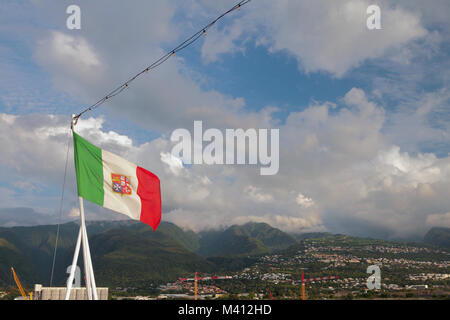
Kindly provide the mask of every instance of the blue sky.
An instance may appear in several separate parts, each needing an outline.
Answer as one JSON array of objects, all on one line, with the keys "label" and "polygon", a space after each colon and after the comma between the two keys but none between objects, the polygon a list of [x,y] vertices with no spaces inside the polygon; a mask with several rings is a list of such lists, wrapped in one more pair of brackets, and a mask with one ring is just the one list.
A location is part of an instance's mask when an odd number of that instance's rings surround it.
[{"label": "blue sky", "polygon": [[[445,188],[450,185],[449,66],[449,4],[436,0],[426,5],[418,1],[380,1],[383,29],[370,31],[366,26],[368,0],[327,1],[254,1],[222,20],[203,38],[136,82],[119,96],[84,117],[81,132],[93,142],[146,166],[162,178],[165,210],[163,218],[189,228],[202,229],[249,221],[267,222],[286,231],[301,232],[314,230],[355,233],[355,227],[345,229],[350,219],[368,235],[400,238],[419,237],[435,224],[450,226],[450,205]],[[232,5],[234,1],[210,2],[201,0],[136,2],[132,5],[114,1],[78,1],[82,14],[82,30],[67,30],[65,9],[72,1],[3,1],[0,7],[0,103],[2,146],[0,189],[4,191],[0,211],[16,207],[30,207],[43,214],[57,215],[65,157],[68,118],[93,103]],[[280,174],[264,179],[251,167],[192,166],[179,168],[165,156],[170,152],[170,133],[177,128],[192,129],[194,120],[203,120],[209,128],[280,128]],[[64,207],[64,217],[76,217],[76,199],[70,195]],[[118,218],[109,211],[89,206],[93,219]],[[72,172],[68,180],[69,195],[76,189]]]},{"label": "blue sky", "polygon": [[[188,49],[179,54],[186,62],[192,72],[200,74],[208,80],[201,83],[203,90],[216,90],[228,95],[243,97],[246,102],[246,107],[252,110],[258,110],[267,105],[275,105],[282,109],[279,115],[281,119],[285,118],[287,112],[303,108],[313,101],[333,101],[342,96],[354,86],[367,87],[368,79],[352,77],[347,77],[338,79],[325,72],[306,74],[299,71],[296,59],[285,53],[281,52],[272,54],[268,52],[267,48],[250,43],[243,45],[244,54],[240,52],[222,57],[219,63],[211,63],[205,64],[202,60],[200,52],[202,39]],[[74,96],[68,96],[52,87],[51,76],[46,70],[38,65],[33,57],[33,47],[29,45],[27,35],[22,38],[13,37],[6,33],[2,33],[2,47],[7,48],[9,52],[4,55],[10,71],[8,75],[13,77],[10,85],[2,88],[11,91],[20,87],[30,92],[39,92],[39,96],[46,104],[46,112],[66,115],[80,111],[94,101],[80,101]],[[2,111],[9,111],[14,114],[27,113],[31,111],[16,105],[13,109],[1,101]],[[139,62],[144,66],[154,61],[144,60]],[[171,46],[165,46],[168,52],[177,42],[172,41]],[[130,69],[130,76],[139,71]],[[116,79],[117,85],[125,79]],[[99,92],[99,98],[106,92]],[[35,111],[42,111],[41,107]],[[179,17],[181,23],[183,17]]]}]

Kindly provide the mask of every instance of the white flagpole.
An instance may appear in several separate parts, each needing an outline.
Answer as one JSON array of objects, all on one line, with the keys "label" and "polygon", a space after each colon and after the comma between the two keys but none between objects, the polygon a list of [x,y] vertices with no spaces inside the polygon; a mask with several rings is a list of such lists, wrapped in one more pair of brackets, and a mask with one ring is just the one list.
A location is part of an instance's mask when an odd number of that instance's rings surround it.
[{"label": "white flagpole", "polygon": [[[79,246],[80,238],[83,248],[83,256],[84,266],[85,280],[87,295],[89,300],[98,300],[96,287],[91,258],[86,227],[85,220],[84,207],[83,198],[79,197],[80,214],[80,218],[81,222],[80,229],[79,238],[77,242],[77,248],[75,253],[78,259],[79,250]],[[71,128],[73,132],[78,119],[72,114],[72,123]],[[68,289],[66,293],[66,301],[70,296],[70,291],[73,283],[68,284]],[[71,278],[73,282],[74,265],[72,265],[71,274]],[[74,258],[75,261],[75,255]]]},{"label": "white flagpole", "polygon": [[78,259],[79,255],[81,240],[82,231],[80,227],[74,255],[70,275],[67,284],[66,296],[65,300],[69,300],[72,287]]},{"label": "white flagpole", "polygon": [[92,263],[89,245],[86,228],[84,230],[86,242],[87,255],[87,259],[89,266],[89,272],[91,287],[92,292],[93,300],[98,300],[98,298],[95,280]]},{"label": "white flagpole", "polygon": [[[98,300],[98,297],[93,269],[90,251],[85,220],[84,207],[83,198],[79,196],[80,216],[81,224],[75,252],[74,261],[72,265],[71,273],[69,278],[70,282],[68,285],[66,295],[66,300],[70,299],[70,292],[72,285],[74,273],[76,266],[76,262],[78,258],[80,246],[81,241],[83,248],[83,253],[85,280],[87,295],[89,300]],[[78,120],[73,114],[72,116],[72,123],[71,128],[74,133],[74,128]]]},{"label": "white flagpole", "polygon": [[79,197],[80,212],[81,226],[82,233],[83,255],[84,265],[86,290],[88,296],[88,300],[92,300],[91,282],[91,278],[90,267],[88,259],[88,252],[86,243],[88,242],[86,240],[87,236],[85,222],[84,210],[83,199],[82,197]]}]

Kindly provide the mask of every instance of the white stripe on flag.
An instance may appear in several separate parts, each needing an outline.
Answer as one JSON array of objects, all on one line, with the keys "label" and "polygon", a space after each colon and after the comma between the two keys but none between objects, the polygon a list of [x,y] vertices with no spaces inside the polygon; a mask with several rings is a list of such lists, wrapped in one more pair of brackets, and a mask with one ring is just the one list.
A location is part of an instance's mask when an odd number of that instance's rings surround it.
[{"label": "white stripe on flag", "polygon": [[[136,174],[137,166],[134,164],[124,159],[105,150],[102,150],[103,169],[104,181],[104,207],[124,214],[135,220],[140,220],[141,210],[141,200],[137,193],[138,181]],[[131,190],[131,195],[118,193],[113,191],[112,178],[112,174],[119,174],[130,178]]]}]

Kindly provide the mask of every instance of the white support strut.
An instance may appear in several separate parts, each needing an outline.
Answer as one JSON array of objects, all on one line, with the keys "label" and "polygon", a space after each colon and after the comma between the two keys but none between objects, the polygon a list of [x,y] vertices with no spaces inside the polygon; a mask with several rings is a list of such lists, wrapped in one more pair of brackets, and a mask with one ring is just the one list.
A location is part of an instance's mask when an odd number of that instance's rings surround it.
[{"label": "white support strut", "polygon": [[74,279],[75,273],[77,267],[77,263],[80,249],[81,241],[81,235],[82,233],[81,226],[78,235],[76,246],[74,255],[70,274],[69,278],[67,282],[67,288],[65,301],[70,299],[70,295]]},{"label": "white support strut", "polygon": [[87,291],[88,299],[91,300],[93,299],[91,279],[92,277],[90,259],[89,260],[90,254],[88,251],[87,236],[84,211],[83,198],[79,196],[80,211],[81,227],[82,233],[83,255],[85,275],[86,291]]},{"label": "white support strut", "polygon": [[91,257],[89,243],[87,235],[86,227],[84,230],[85,239],[87,254],[87,260],[88,264],[90,281],[90,285],[92,293],[93,300],[98,300],[98,297],[93,269]]},{"label": "white support strut", "polygon": [[[91,257],[86,227],[85,218],[83,198],[79,196],[80,218],[80,230],[78,236],[77,242],[73,259],[72,266],[69,278],[67,283],[66,300],[70,300],[70,295],[73,284],[74,276],[77,265],[78,258],[81,244],[82,245],[83,253],[84,270],[86,290],[87,296],[89,300],[98,300],[98,296],[96,286]],[[72,130],[74,130],[77,120],[74,116],[73,118],[72,123]]]}]

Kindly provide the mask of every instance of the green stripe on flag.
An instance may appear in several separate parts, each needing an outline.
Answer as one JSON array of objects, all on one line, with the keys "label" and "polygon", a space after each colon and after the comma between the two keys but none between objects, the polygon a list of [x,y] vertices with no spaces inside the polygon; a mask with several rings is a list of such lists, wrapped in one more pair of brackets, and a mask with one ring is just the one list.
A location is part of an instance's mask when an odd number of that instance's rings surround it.
[{"label": "green stripe on flag", "polygon": [[85,199],[102,206],[104,202],[104,192],[103,185],[104,179],[103,174],[102,151],[101,149],[93,145],[83,138],[74,132],[73,131],[74,143],[74,149],[75,167],[77,179],[78,191],[78,195]]}]

